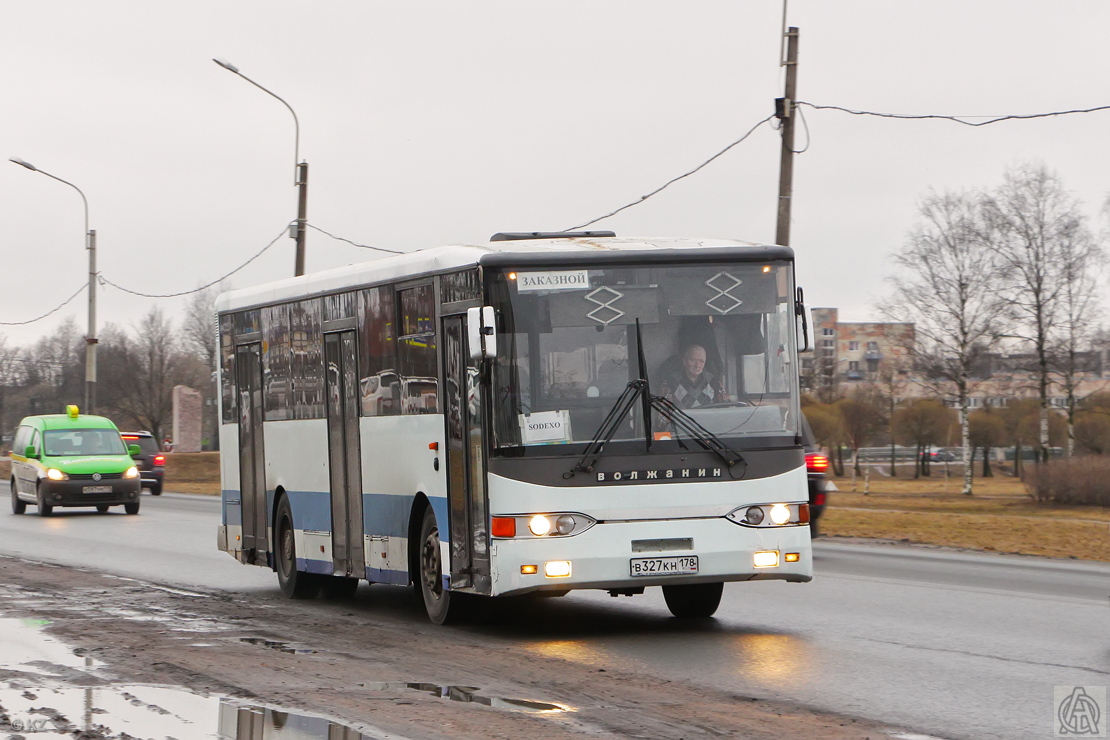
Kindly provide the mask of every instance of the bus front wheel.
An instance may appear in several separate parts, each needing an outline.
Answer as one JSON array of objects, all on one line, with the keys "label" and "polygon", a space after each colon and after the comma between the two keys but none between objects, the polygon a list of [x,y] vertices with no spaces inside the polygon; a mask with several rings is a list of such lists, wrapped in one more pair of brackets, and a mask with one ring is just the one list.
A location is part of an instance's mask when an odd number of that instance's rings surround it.
[{"label": "bus front wheel", "polygon": [[276,519],[277,569],[279,585],[284,596],[293,599],[312,599],[318,595],[320,588],[320,579],[315,575],[297,570],[294,531],[294,526],[288,499],[283,496],[278,506]]},{"label": "bus front wheel", "polygon": [[663,595],[669,609],[675,617],[684,618],[707,618],[712,616],[718,608],[722,597],[723,589],[723,582],[713,583],[663,586]]},{"label": "bus front wheel", "polygon": [[439,532],[434,514],[431,508],[426,508],[421,528],[419,560],[418,586],[427,614],[432,622],[439,625],[455,621],[459,618],[463,606],[462,602],[464,597],[445,588],[443,582],[443,568]]}]

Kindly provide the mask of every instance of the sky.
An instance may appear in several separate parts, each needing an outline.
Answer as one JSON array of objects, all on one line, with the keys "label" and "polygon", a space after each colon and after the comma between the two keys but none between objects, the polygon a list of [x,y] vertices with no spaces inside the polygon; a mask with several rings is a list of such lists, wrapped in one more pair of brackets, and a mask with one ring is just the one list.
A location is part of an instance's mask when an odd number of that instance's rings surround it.
[{"label": "sky", "polygon": [[[0,93],[6,105],[0,120],[0,214],[4,224],[0,322],[26,321],[53,309],[89,279],[81,197],[66,185],[3,160],[16,156],[77,186],[86,195],[102,277],[132,291],[161,294],[189,291],[229,273],[274,240],[296,216],[293,117],[280,102],[210,60],[219,56],[290,103],[300,120],[299,154],[309,165],[309,224],[358,243],[402,250],[484,241],[497,231],[562,230],[610,212],[703,163],[770,114],[785,82],[779,62],[783,7],[777,0],[473,0],[379,1],[201,0],[177,4],[144,0],[0,0]],[[891,113],[984,116],[1036,113],[1110,105],[1110,4],[1102,0],[928,0],[790,0],[786,21],[800,29],[798,99],[809,103]],[[1110,194],[1110,111],[971,128],[947,121],[891,120],[806,108],[796,148],[791,245],[809,305],[839,307],[842,321],[878,320],[874,303],[889,292],[890,255],[900,249],[928,192],[994,187],[1008,167],[1033,162],[1051,168],[1085,205],[1094,227],[1106,226],[1100,208]],[[595,226],[626,236],[721,237],[768,243],[775,239],[780,137],[765,123],[743,142],[693,176]],[[106,284],[98,289],[98,323],[130,329],[154,305],[177,319],[186,299],[143,299]],[[285,237],[223,284],[244,287],[293,275],[294,241]],[[374,259],[381,255],[309,230],[308,272]],[[88,296],[82,294],[50,318],[22,326],[0,326],[0,334],[16,345],[32,343],[70,315],[85,332]]]}]

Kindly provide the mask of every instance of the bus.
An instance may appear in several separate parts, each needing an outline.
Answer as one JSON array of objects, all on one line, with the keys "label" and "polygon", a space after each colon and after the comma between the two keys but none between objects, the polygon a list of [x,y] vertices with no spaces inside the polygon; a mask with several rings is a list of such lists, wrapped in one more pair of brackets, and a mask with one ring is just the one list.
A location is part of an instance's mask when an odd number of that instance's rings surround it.
[{"label": "bus", "polygon": [[724,582],[759,580],[811,581],[812,565],[806,466],[800,426],[798,351],[809,338],[802,292],[795,287],[793,250],[730,240],[616,237],[612,232],[543,233],[497,234],[487,243],[427,249],[225,293],[218,300],[222,512],[218,546],[241,562],[274,569],[282,592],[290,598],[349,597],[362,582],[413,586],[435,624],[451,621],[482,596],[561,595],[578,588],[630,596],[659,585],[671,612],[677,617],[710,617],[719,606]]}]

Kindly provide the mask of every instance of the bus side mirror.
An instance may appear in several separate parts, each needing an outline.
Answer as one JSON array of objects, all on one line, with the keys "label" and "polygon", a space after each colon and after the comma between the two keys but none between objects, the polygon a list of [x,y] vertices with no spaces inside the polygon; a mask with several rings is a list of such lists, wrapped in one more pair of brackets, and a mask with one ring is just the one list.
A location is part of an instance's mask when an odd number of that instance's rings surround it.
[{"label": "bus side mirror", "polygon": [[496,333],[494,309],[490,306],[478,307],[467,309],[467,332],[470,358],[476,360],[485,358],[490,359],[495,358],[497,353],[496,344]]},{"label": "bus side mirror", "polygon": [[128,446],[128,452],[129,456],[133,458],[138,457],[142,454],[140,446],[136,444],[132,444]]},{"label": "bus side mirror", "polygon": [[39,459],[40,457],[34,445],[27,445],[24,451],[24,456],[29,459]]},{"label": "bus side mirror", "polygon": [[805,306],[803,290],[800,287],[796,289],[796,301],[795,306],[798,353],[812,349],[809,339],[807,310]]}]

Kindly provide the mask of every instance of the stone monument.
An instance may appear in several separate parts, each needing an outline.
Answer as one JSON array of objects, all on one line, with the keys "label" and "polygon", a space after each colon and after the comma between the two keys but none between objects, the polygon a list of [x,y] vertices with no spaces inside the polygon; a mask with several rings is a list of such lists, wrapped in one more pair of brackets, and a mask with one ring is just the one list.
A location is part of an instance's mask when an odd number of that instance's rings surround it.
[{"label": "stone monument", "polygon": [[201,452],[203,399],[200,392],[186,386],[178,385],[173,388],[172,395],[173,414],[172,419],[172,439],[174,452]]}]

